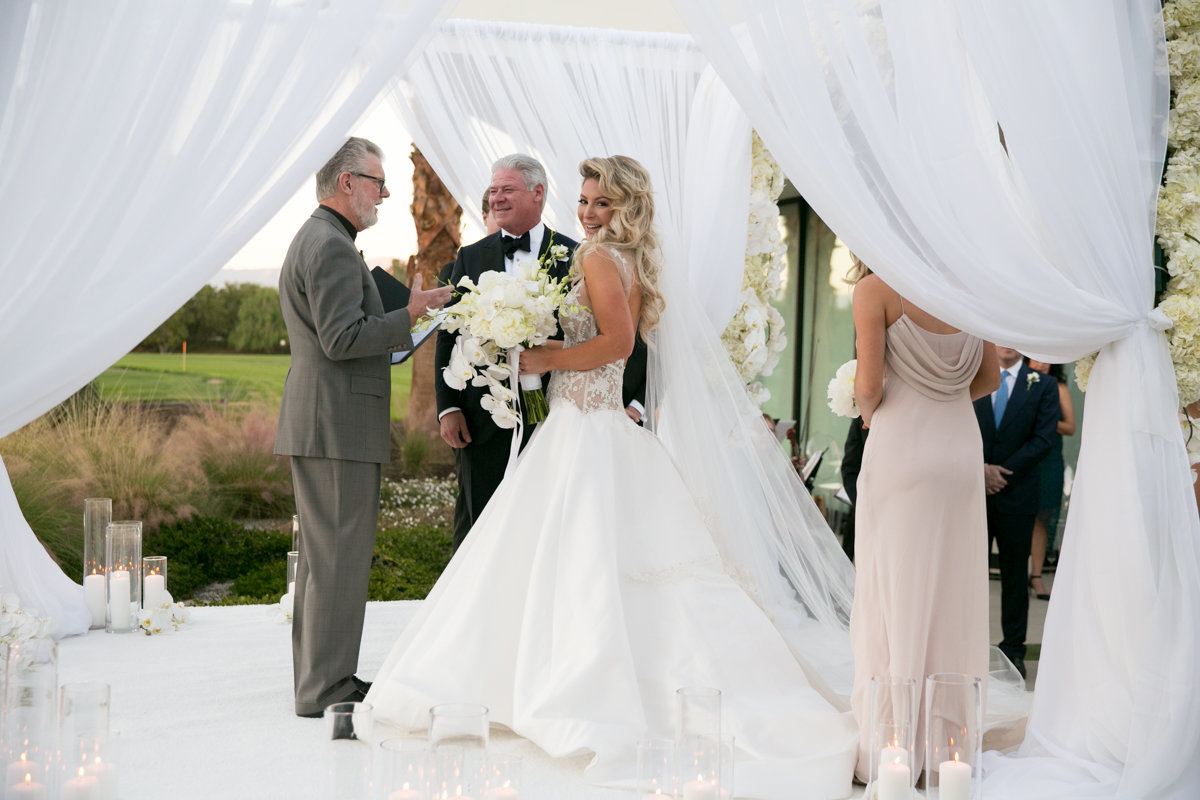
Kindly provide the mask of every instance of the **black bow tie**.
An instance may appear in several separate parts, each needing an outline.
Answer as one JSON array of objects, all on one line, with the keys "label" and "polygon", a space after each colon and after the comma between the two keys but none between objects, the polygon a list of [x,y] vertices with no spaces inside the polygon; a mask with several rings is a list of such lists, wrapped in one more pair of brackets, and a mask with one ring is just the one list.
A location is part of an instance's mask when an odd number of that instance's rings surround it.
[{"label": "black bow tie", "polygon": [[517,250],[531,251],[530,235],[527,231],[519,237],[513,237],[503,234],[501,238],[504,254],[506,258],[512,258]]}]

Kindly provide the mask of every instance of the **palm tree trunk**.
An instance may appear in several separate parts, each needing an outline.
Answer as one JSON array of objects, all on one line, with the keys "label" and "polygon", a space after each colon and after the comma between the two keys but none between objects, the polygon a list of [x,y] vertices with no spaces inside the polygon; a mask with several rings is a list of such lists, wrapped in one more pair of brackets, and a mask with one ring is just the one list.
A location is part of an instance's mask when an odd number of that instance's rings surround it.
[{"label": "palm tree trunk", "polygon": [[[407,264],[406,277],[410,286],[415,275],[421,274],[424,287],[435,286],[440,268],[454,259],[461,244],[461,209],[423,155],[414,145],[411,157],[414,166],[412,211],[417,233],[418,252]],[[435,375],[434,358],[434,345],[431,341],[418,350],[411,359],[413,372],[406,426],[409,432],[425,431],[435,438],[439,429],[436,417],[435,382],[441,376]]]}]

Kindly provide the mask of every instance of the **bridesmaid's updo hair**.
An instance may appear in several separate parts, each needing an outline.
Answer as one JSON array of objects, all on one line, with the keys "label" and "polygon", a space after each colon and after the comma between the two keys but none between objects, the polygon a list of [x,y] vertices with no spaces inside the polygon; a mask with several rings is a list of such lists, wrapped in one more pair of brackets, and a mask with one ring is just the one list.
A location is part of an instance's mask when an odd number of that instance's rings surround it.
[{"label": "bridesmaid's updo hair", "polygon": [[582,161],[579,168],[582,179],[597,179],[600,193],[611,201],[613,213],[610,223],[577,247],[575,255],[577,263],[590,251],[602,244],[628,251],[632,256],[636,280],[642,291],[642,303],[639,329],[643,337],[658,324],[664,304],[658,283],[661,267],[659,244],[654,228],[654,203],[649,174],[641,164],[630,157],[619,156],[592,158]]},{"label": "bridesmaid's updo hair", "polygon": [[846,275],[845,282],[852,285],[873,273],[857,256],[852,253],[850,254],[851,262],[851,266]]}]

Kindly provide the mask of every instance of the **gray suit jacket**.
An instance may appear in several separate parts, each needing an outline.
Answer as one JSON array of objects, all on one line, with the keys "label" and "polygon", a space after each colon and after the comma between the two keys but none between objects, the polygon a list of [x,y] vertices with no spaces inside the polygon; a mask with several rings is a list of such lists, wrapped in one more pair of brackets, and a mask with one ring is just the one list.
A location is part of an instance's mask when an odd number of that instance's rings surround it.
[{"label": "gray suit jacket", "polygon": [[279,282],[280,302],[290,341],[291,361],[284,388],[274,452],[278,454],[382,463],[390,458],[390,348],[411,348],[410,321],[406,309],[385,313],[374,280],[348,231],[330,210],[320,205],[295,235],[284,261]]}]

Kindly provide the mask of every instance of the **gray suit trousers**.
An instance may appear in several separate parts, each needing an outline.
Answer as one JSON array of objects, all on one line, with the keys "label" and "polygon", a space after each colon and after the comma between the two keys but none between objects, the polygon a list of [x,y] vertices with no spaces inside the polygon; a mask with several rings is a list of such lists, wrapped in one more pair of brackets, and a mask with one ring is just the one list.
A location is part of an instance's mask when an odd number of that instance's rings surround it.
[{"label": "gray suit trousers", "polygon": [[313,714],[346,697],[353,689],[365,613],[370,567],[373,554],[380,496],[381,464],[324,458],[291,456],[291,469],[296,503],[300,521],[300,547],[295,590],[292,635],[296,714]]}]

